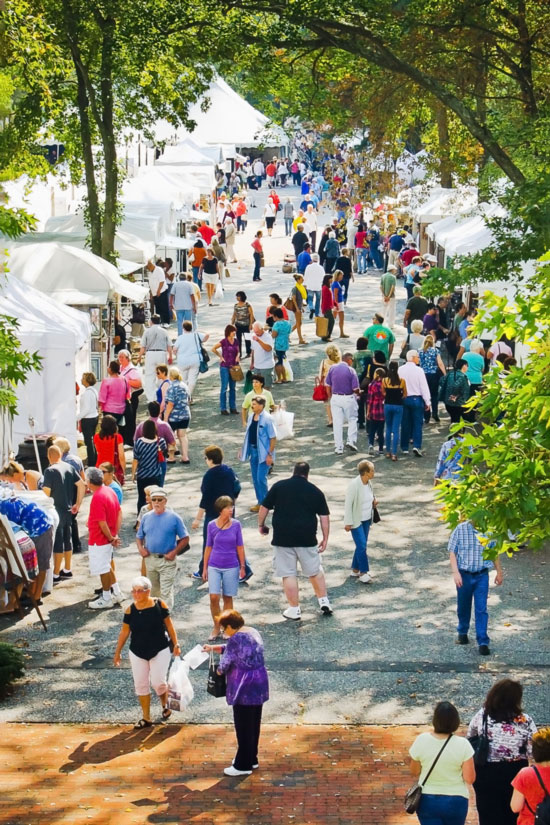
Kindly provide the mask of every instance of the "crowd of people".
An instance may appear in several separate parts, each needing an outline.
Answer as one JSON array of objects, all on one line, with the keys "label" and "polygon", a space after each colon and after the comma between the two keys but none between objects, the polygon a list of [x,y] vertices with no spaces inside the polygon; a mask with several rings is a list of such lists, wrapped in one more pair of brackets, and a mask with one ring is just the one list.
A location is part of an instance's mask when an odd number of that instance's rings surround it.
[{"label": "crowd of people", "polygon": [[[117,666],[128,638],[134,683],[142,714],[136,728],[152,726],[150,685],[160,698],[162,719],[169,719],[166,677],[171,654],[181,653],[172,619],[180,556],[189,549],[189,528],[170,504],[165,482],[170,465],[190,465],[190,424],[200,377],[219,361],[219,415],[239,415],[243,430],[240,460],[249,464],[260,536],[267,537],[271,518],[274,573],[281,581],[286,604],[283,617],[293,623],[302,620],[298,572],[308,578],[322,616],[334,614],[321,561],[329,541],[330,511],[325,492],[309,481],[310,463],[298,460],[290,477],[268,485],[277,458],[278,430],[273,417],[282,399],[273,398],[293,379],[289,356],[293,346],[307,346],[306,331],[327,345],[316,376],[312,376],[313,400],[323,403],[336,457],[359,452],[395,461],[410,454],[421,459],[424,427],[440,420],[441,404],[452,422],[474,423],[476,412],[469,400],[482,388],[486,372],[514,369],[513,343],[504,337],[487,345],[471,335],[473,312],[447,295],[434,302],[423,297],[422,283],[435,260],[419,253],[407,223],[400,229],[367,202],[355,202],[344,180],[325,179],[321,168],[313,172],[305,161],[277,159],[251,161],[219,181],[215,229],[204,220],[191,227],[190,271],[176,276],[171,259],[147,266],[153,313],[149,326],[136,313],[131,334],[139,339],[139,365],[123,340],[100,385],[91,371],[82,376],[78,420],[86,451],[86,467],[64,437],[52,438],[43,475],[26,471],[13,460],[0,474],[0,512],[7,515],[26,548],[27,594],[41,604],[47,574],[53,560],[53,586],[72,579],[72,553],[81,550],[77,517],[87,493],[91,496],[87,523],[89,576],[100,583],[88,608],[105,610],[126,601],[116,575],[125,485],[136,482],[136,571],[114,658]],[[521,691],[506,679],[494,686],[483,709],[471,722],[469,736],[490,735],[488,765],[474,768],[472,746],[455,734],[460,722],[452,704],[440,702],[434,714],[434,732],[420,736],[411,749],[414,775],[425,773],[441,747],[441,755],[424,787],[419,822],[464,823],[469,785],[474,782],[481,824],[510,822],[509,807],[517,811],[538,795],[527,761],[532,755],[545,775],[550,736],[521,711]],[[269,697],[261,637],[234,607],[252,574],[236,509],[242,483],[216,443],[203,449],[206,470],[200,486],[201,500],[190,530],[202,530],[202,557],[191,577],[208,585],[212,628],[204,649],[222,653],[218,672],[227,674],[227,701],[232,704],[239,749],[228,775],[248,774],[257,767],[261,709]],[[203,298],[212,306],[236,257],[235,236],[247,231],[249,211],[265,179],[269,193],[261,220],[269,238],[280,214],[289,243],[288,260],[293,268],[286,299],[273,291],[266,308],[243,289],[238,290],[221,337],[200,329],[199,313]],[[490,570],[496,569],[495,585],[503,583],[502,565],[484,558],[486,539],[466,520],[451,533],[448,546],[450,569],[457,593],[457,645],[467,644],[473,602],[478,653],[489,656],[487,596]],[[368,557],[369,532],[379,518],[374,485],[376,463],[362,458],[346,490],[343,525],[354,541],[349,575],[367,586],[376,581]],[[353,348],[333,342],[334,327],[345,341],[345,315],[363,274],[370,269],[379,279],[378,309]],[[443,443],[434,474],[435,483],[456,480],[468,460],[458,429]],[[263,228],[252,238],[253,281],[260,281],[264,258]],[[395,329],[396,303],[400,277],[407,296],[402,335]],[[300,206],[279,198],[275,189],[300,186]],[[3,614],[16,610],[13,594],[24,599],[24,581],[15,581]],[[321,211],[326,202],[335,208],[336,216],[322,228]],[[503,800],[497,820],[488,800],[495,794]],[[139,421],[139,403],[143,394],[148,416]],[[240,402],[237,387],[246,378],[246,389]]]}]

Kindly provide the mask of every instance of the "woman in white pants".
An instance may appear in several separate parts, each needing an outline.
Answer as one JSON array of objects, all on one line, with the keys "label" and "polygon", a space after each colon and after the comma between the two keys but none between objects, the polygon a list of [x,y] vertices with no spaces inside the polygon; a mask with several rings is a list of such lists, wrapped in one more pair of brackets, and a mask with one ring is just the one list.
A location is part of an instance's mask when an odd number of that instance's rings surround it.
[{"label": "woman in white pants", "polygon": [[132,581],[133,604],[126,609],[113,661],[115,666],[120,667],[122,649],[130,635],[130,650],[129,655],[136,693],[141,707],[142,718],[133,728],[138,729],[151,727],[153,723],[151,719],[150,707],[151,701],[151,684],[162,704],[162,719],[167,720],[172,712],[167,706],[167,675],[171,657],[170,642],[172,643],[174,656],[181,656],[181,651],[168,608],[162,600],[151,597],[151,582],[147,577],[139,576]]},{"label": "woman in white pants", "polygon": [[227,256],[228,262],[236,263],[237,262],[235,250],[236,228],[231,217],[227,217],[225,220],[225,233]]},{"label": "woman in white pants", "polygon": [[174,351],[176,362],[181,374],[182,379],[188,388],[189,394],[192,398],[196,382],[199,374],[200,354],[200,345],[209,339],[209,333],[203,333],[193,329],[192,323],[184,320],[182,333],[174,343]]}]

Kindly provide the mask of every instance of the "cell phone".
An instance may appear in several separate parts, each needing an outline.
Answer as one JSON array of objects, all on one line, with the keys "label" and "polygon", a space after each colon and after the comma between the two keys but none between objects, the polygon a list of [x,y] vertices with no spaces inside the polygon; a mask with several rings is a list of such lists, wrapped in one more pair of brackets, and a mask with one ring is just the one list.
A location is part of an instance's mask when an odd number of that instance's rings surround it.
[{"label": "cell phone", "polygon": [[269,528],[264,525],[260,529],[261,534],[264,535],[268,535],[269,533]]}]

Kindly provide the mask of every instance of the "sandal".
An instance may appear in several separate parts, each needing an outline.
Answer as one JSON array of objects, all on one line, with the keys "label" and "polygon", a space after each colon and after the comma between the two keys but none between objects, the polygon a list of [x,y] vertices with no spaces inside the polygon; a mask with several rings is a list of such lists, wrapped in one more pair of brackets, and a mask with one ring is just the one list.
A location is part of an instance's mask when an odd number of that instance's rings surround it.
[{"label": "sandal", "polygon": [[168,720],[172,714],[172,710],[167,707],[164,707],[162,711],[162,716],[163,720]]},{"label": "sandal", "polygon": [[145,720],[143,717],[135,726],[134,724],[134,730],[139,730],[151,727],[153,726],[153,722],[149,720]]}]

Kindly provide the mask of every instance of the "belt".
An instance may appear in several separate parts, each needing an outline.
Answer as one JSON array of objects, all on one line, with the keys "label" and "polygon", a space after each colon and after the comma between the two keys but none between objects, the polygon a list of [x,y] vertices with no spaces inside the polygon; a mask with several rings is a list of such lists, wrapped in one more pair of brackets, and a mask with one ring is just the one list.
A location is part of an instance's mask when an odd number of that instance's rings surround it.
[{"label": "belt", "polygon": [[354,393],[334,393],[333,391],[332,395],[334,395],[342,397],[353,397],[354,395]]},{"label": "belt", "polygon": [[150,350],[146,350],[146,352],[164,352],[167,350],[159,349],[148,349]]},{"label": "belt", "polygon": [[488,572],[489,568],[483,568],[483,569],[476,571],[459,570],[460,573],[467,573],[471,575],[479,575]]}]

